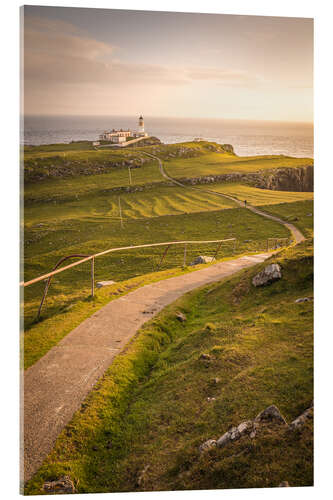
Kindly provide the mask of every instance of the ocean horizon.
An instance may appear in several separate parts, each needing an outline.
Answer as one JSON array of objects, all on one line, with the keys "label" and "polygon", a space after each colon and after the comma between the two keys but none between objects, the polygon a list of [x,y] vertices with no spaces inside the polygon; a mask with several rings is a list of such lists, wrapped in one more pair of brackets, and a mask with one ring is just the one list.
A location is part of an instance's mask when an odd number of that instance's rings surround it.
[{"label": "ocean horizon", "polygon": [[[145,122],[145,129],[149,135],[156,136],[164,143],[173,143],[190,141],[197,137],[222,144],[232,144],[236,154],[240,156],[261,155],[283,155],[297,157],[313,157],[313,124],[309,123],[238,120],[230,120],[207,118],[184,118],[154,117],[144,116]],[[60,143],[83,140],[96,140],[101,132],[114,128],[137,130],[138,116],[46,116],[28,115],[24,116],[21,140],[25,145],[38,145]]]}]

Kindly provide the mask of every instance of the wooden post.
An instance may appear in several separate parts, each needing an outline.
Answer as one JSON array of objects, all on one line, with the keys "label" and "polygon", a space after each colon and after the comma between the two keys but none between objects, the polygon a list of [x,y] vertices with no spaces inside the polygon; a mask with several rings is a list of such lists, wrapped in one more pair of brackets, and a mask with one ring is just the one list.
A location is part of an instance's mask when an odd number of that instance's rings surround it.
[{"label": "wooden post", "polygon": [[129,175],[129,184],[131,185],[132,184],[131,173],[131,169],[129,165],[128,169]]},{"label": "wooden post", "polygon": [[163,254],[159,264],[156,270],[157,271],[159,270],[164,259],[171,245],[168,245],[165,250]]},{"label": "wooden post", "polygon": [[187,247],[187,243],[185,243],[184,248],[184,254],[183,267],[186,267],[186,259]]},{"label": "wooden post", "polygon": [[94,262],[95,258],[93,257],[91,260],[91,296],[94,297]]},{"label": "wooden post", "polygon": [[233,253],[235,253],[236,249],[236,245],[237,241],[236,239],[234,240]]},{"label": "wooden post", "polygon": [[213,258],[213,260],[216,260],[217,256],[222,244],[222,240],[218,245],[214,255]]},{"label": "wooden post", "polygon": [[123,228],[123,221],[121,208],[121,204],[120,195],[118,200],[119,208],[119,215],[121,223],[121,228]]},{"label": "wooden post", "polygon": [[269,239],[267,239],[267,253],[269,249]]}]

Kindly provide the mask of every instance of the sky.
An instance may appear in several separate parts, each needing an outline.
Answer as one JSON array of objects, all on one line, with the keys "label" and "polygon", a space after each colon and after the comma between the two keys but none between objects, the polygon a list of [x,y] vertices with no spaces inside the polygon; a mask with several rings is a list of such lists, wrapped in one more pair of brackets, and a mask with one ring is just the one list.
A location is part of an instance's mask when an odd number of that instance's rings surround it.
[{"label": "sky", "polygon": [[23,15],[24,51],[23,63],[24,91],[24,113],[28,115],[136,115],[141,113],[147,116],[235,119],[304,122],[313,122],[313,19],[209,14],[189,14],[179,13],[51,7],[25,6]]}]

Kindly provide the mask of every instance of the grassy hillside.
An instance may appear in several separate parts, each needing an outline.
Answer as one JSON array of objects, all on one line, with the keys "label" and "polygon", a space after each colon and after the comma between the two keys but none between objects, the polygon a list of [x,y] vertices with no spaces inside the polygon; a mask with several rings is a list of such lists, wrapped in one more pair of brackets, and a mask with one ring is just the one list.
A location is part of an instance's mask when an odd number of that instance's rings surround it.
[{"label": "grassy hillside", "polygon": [[[35,217],[33,225],[26,222],[25,243],[25,280],[31,279],[51,270],[57,261],[63,256],[78,253],[89,255],[108,248],[168,241],[218,239],[236,237],[238,241],[235,254],[240,254],[245,252],[263,250],[269,237],[288,237],[289,233],[286,228],[277,223],[272,222],[241,208],[232,209],[137,219],[127,219],[122,229],[119,220],[106,217],[100,217],[82,213],[67,219],[66,212],[62,218],[59,210],[59,219],[45,212],[40,224]],[[148,249],[118,252],[97,259],[95,265],[96,280],[113,279],[117,281],[152,272],[159,263],[163,249]],[[86,263],[55,277],[50,288],[45,314],[52,314],[52,296],[61,307],[77,298],[86,296],[90,286],[90,264]],[[38,283],[25,289],[25,301],[26,327],[29,326],[35,315],[44,287],[44,283]],[[183,263],[183,247],[177,246],[170,249],[162,265],[162,269],[177,267]],[[216,244],[195,246],[188,248],[187,257],[189,263],[196,255],[214,255]],[[233,255],[233,246],[227,244],[220,252],[220,257]]]},{"label": "grassy hillside", "polygon": [[[160,173],[157,162],[144,157],[142,151],[150,151],[162,157],[169,164],[175,161],[192,162],[194,170],[200,165],[211,165],[208,160],[214,158],[224,165],[243,161],[222,146],[212,143],[191,143],[152,146],[120,151],[94,151],[88,142],[25,148],[25,164],[33,178],[40,171],[49,172],[51,177],[27,182],[25,188],[24,235],[24,269],[25,281],[50,271],[59,259],[70,254],[92,254],[107,248],[175,240],[195,240],[229,238],[234,237],[238,240],[235,251],[237,255],[266,248],[266,240],[273,237],[280,238],[289,236],[288,230],[278,224],[239,208],[234,202],[213,194],[209,194],[186,187],[168,186]],[[63,315],[66,308],[86,299],[90,292],[90,265],[88,263],[55,277],[52,282],[42,316],[43,320]],[[95,267],[96,280],[112,279],[119,282],[149,273],[156,270],[164,249],[147,249],[141,251],[118,253],[97,259]],[[45,283],[40,283],[25,289],[25,300],[24,309],[26,337],[35,341],[27,341],[25,352],[28,364],[37,358],[69,331],[63,330],[61,336],[57,330],[46,335],[47,341],[41,346],[31,332],[38,329],[34,322]],[[243,197],[244,190],[261,203],[274,203],[302,198],[304,193],[278,193],[237,185],[231,193]],[[183,247],[172,247],[163,262],[161,270],[179,268],[183,262]],[[188,264],[198,254],[214,255],[216,245],[189,247],[186,254]],[[220,258],[233,256],[233,246],[229,244],[221,247]],[[125,188],[129,185],[128,165],[131,165],[132,192],[113,192],[112,189]],[[224,186],[218,185],[218,189],[230,189],[231,185]],[[119,197],[120,201],[123,223],[120,218]],[[82,168],[86,170],[86,175],[82,175]],[[249,159],[244,159],[244,164],[249,163]],[[45,333],[42,326],[41,338]],[[258,163],[262,159],[252,159]]]},{"label": "grassy hillside", "polygon": [[[79,493],[117,491],[274,487],[287,480],[291,486],[305,486],[313,484],[312,449],[312,422],[299,431],[293,432],[280,427],[266,428],[253,439],[247,437],[225,447],[200,455],[198,448],[206,439],[220,437],[231,426],[253,417],[270,404],[276,404],[289,422],[310,406],[313,395],[312,377],[313,371],[312,345],[313,341],[312,302],[294,303],[298,297],[312,296],[313,267],[311,242],[306,242],[271,258],[282,266],[283,279],[267,287],[254,288],[250,280],[266,263],[244,271],[233,277],[187,294],[144,326],[122,355],[118,356],[106,374],[59,437],[54,450],[39,471],[26,487],[26,494],[41,494],[43,482],[67,474],[73,479]],[[184,324],[177,321],[175,313],[180,310],[187,315]],[[139,473],[149,465],[143,480],[138,484]],[[201,353],[211,354],[211,361],[201,360]]]},{"label": "grassy hillside", "polygon": [[167,159],[165,163],[166,170],[171,177],[180,178],[185,178],[198,177],[208,175],[219,175],[233,173],[237,172],[244,173],[256,172],[260,170],[288,167],[297,167],[313,165],[313,159],[307,158],[297,158],[287,157],[282,155],[278,156],[264,156],[240,157],[230,154],[221,154],[212,152],[195,158],[175,159]]},{"label": "grassy hillside", "polygon": [[210,186],[202,185],[196,186],[203,190],[208,189],[232,196],[242,201],[247,200],[248,203],[255,206],[279,204],[284,203],[290,203],[305,200],[313,200],[313,192],[301,192],[279,191],[258,188],[243,184],[235,183],[215,184],[215,183]]}]

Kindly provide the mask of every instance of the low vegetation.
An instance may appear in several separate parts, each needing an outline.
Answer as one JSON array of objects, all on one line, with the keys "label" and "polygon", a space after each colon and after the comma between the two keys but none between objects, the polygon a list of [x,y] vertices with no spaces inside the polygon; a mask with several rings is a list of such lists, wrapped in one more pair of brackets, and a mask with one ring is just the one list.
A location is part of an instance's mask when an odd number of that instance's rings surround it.
[{"label": "low vegetation", "polygon": [[198,186],[201,190],[210,189],[214,191],[232,196],[242,201],[247,200],[248,203],[255,206],[268,205],[272,205],[284,203],[291,203],[306,200],[313,200],[313,192],[301,192],[279,191],[266,189],[262,189],[246,185],[246,184],[236,184],[231,183],[219,184],[214,183],[213,185],[209,186],[204,185],[202,186]]},{"label": "low vegetation", "polygon": [[[311,405],[313,394],[312,376],[313,372],[313,341],[312,302],[294,303],[300,297],[312,297],[313,276],[312,241],[307,241],[296,247],[292,247],[271,258],[271,262],[278,262],[282,269],[282,279],[266,287],[254,288],[250,280],[266,263],[241,272],[233,277],[187,294],[145,325],[123,353],[117,358],[60,436],[53,451],[38,472],[26,486],[26,494],[41,494],[44,482],[69,474],[79,493],[121,491],[273,487],[286,480],[292,486],[312,486],[312,422],[297,432],[280,428],[268,429],[253,439],[246,437],[224,448],[200,454],[199,445],[210,438],[218,438],[231,426],[252,418],[270,404],[276,404],[289,422]],[[176,317],[178,310],[185,314],[187,321],[179,322]],[[210,360],[202,359],[202,353],[210,354]]]}]

